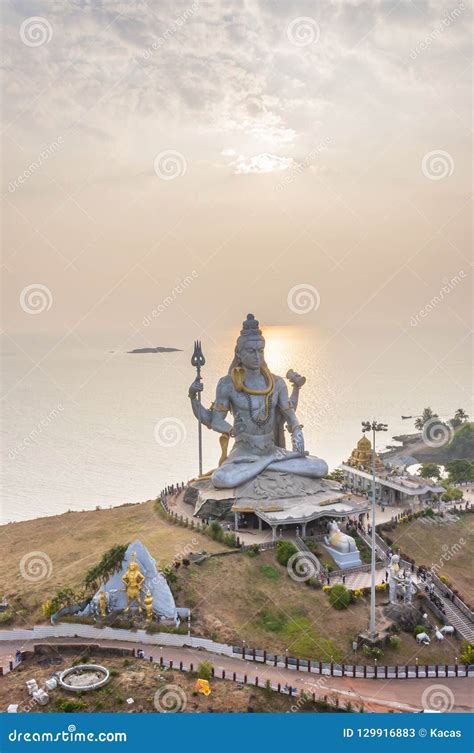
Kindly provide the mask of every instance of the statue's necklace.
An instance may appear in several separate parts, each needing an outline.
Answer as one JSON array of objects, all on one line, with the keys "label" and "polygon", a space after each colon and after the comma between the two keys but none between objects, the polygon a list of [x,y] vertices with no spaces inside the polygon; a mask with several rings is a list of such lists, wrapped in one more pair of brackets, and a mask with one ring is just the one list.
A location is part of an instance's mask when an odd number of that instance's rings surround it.
[{"label": "statue's necklace", "polygon": [[[274,388],[274,381],[271,373],[267,368],[263,367],[261,371],[267,381],[267,387],[263,390],[257,390],[249,388],[245,385],[243,380],[244,374],[243,369],[234,369],[232,375],[234,385],[238,391],[244,392],[247,401],[250,418],[253,423],[259,427],[265,426],[270,420],[272,413],[270,401]],[[265,396],[265,413],[263,417],[256,417],[251,399],[251,395]]]},{"label": "statue's necklace", "polygon": [[258,427],[263,427],[269,422],[272,412],[268,397],[267,395],[265,398],[265,413],[262,418],[254,416],[254,410],[252,404],[251,398],[251,394],[245,392],[245,396],[247,400],[249,413],[251,421]]}]

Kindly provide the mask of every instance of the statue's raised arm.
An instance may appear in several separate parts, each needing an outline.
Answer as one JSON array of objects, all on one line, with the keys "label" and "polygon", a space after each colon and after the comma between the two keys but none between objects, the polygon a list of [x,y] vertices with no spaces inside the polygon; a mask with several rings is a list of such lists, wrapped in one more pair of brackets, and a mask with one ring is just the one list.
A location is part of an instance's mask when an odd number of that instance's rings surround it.
[{"label": "statue's raised arm", "polygon": [[222,384],[226,379],[221,379],[218,384],[216,392],[216,399],[209,409],[205,408],[199,401],[198,396],[203,390],[204,385],[201,378],[198,376],[190,386],[189,391],[189,395],[194,415],[199,420],[208,428],[220,433],[226,434],[230,434],[232,428],[231,424],[224,420],[229,408],[228,400],[225,395],[225,385]]}]

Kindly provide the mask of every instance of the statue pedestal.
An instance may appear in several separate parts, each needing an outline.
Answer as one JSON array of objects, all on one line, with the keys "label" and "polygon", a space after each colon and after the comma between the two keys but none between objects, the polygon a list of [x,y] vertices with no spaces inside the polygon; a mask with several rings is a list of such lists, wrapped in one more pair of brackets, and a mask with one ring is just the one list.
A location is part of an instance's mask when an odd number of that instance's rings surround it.
[{"label": "statue pedestal", "polygon": [[321,544],[334,560],[340,569],[347,569],[360,566],[363,564],[360,558],[359,550],[357,550],[344,553],[326,544]]},{"label": "statue pedestal", "polygon": [[206,518],[210,517],[223,518],[233,513],[253,513],[265,523],[275,528],[284,525],[298,526],[304,537],[306,524],[320,517],[343,518],[360,514],[368,511],[368,506],[355,503],[343,489],[340,483],[327,479],[315,479],[298,476],[293,474],[266,470],[255,478],[237,487],[229,489],[215,489],[210,479],[195,480],[190,482],[185,492],[184,501],[194,506],[194,515]]}]

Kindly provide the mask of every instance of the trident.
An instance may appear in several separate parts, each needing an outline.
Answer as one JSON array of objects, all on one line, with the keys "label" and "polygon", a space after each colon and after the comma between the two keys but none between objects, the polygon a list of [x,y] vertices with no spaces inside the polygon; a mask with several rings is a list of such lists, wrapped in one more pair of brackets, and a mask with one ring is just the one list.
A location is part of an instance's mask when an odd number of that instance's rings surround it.
[{"label": "trident", "polygon": [[[197,340],[194,344],[194,351],[191,360],[191,364],[196,367],[197,375],[197,379],[201,381],[201,368],[205,363],[205,359],[203,353],[202,354],[201,342]],[[202,466],[202,433],[201,410],[201,393],[198,391],[197,397],[199,405],[198,430],[198,442],[199,464],[199,476],[202,476],[203,471]]]}]

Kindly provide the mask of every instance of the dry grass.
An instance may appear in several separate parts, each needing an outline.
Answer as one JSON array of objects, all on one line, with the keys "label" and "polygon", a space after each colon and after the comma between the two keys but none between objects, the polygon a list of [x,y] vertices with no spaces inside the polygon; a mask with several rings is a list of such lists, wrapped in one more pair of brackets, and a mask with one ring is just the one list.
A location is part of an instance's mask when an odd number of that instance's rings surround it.
[{"label": "dry grass", "polygon": [[[180,574],[182,589],[179,594],[180,603],[191,607],[194,619],[193,632],[223,642],[258,648],[284,655],[287,648],[290,656],[328,661],[344,661],[348,663],[373,663],[360,651],[355,654],[352,650],[352,640],[369,625],[369,601],[365,597],[345,610],[339,611],[330,606],[328,596],[322,591],[313,589],[288,577],[286,569],[278,564],[273,551],[268,551],[252,559],[244,554],[213,558]],[[419,647],[412,635],[400,633],[401,645],[398,650],[386,648],[381,664],[414,663],[416,657],[423,663],[452,662],[459,653],[459,641],[448,639],[439,645],[433,641],[428,647]],[[379,603],[386,603],[388,596],[382,595]],[[431,622],[436,624],[436,618],[431,615]]]},{"label": "dry grass", "polygon": [[[79,588],[88,568],[98,562],[105,551],[115,544],[124,544],[139,538],[162,567],[171,562],[177,553],[221,551],[226,548],[193,530],[170,523],[156,512],[153,500],[140,504],[126,505],[103,510],[65,513],[61,515],[8,524],[1,527],[0,570],[3,574],[2,592],[13,605],[16,613],[15,624],[28,626],[44,621],[40,605],[60,588]],[[44,553],[50,559],[52,566],[50,577],[33,580],[24,579],[20,571],[20,561],[32,552]],[[39,558],[44,562],[45,556]]]},{"label": "dry grass", "polygon": [[474,549],[474,514],[460,514],[457,521],[443,522],[443,518],[437,517],[433,519],[426,517],[399,525],[394,531],[387,532],[393,541],[392,548],[397,548],[415,560],[417,564],[425,565],[429,570],[434,566],[438,577],[445,575],[459,591],[470,603],[474,603],[474,597],[472,573],[472,553]]}]

